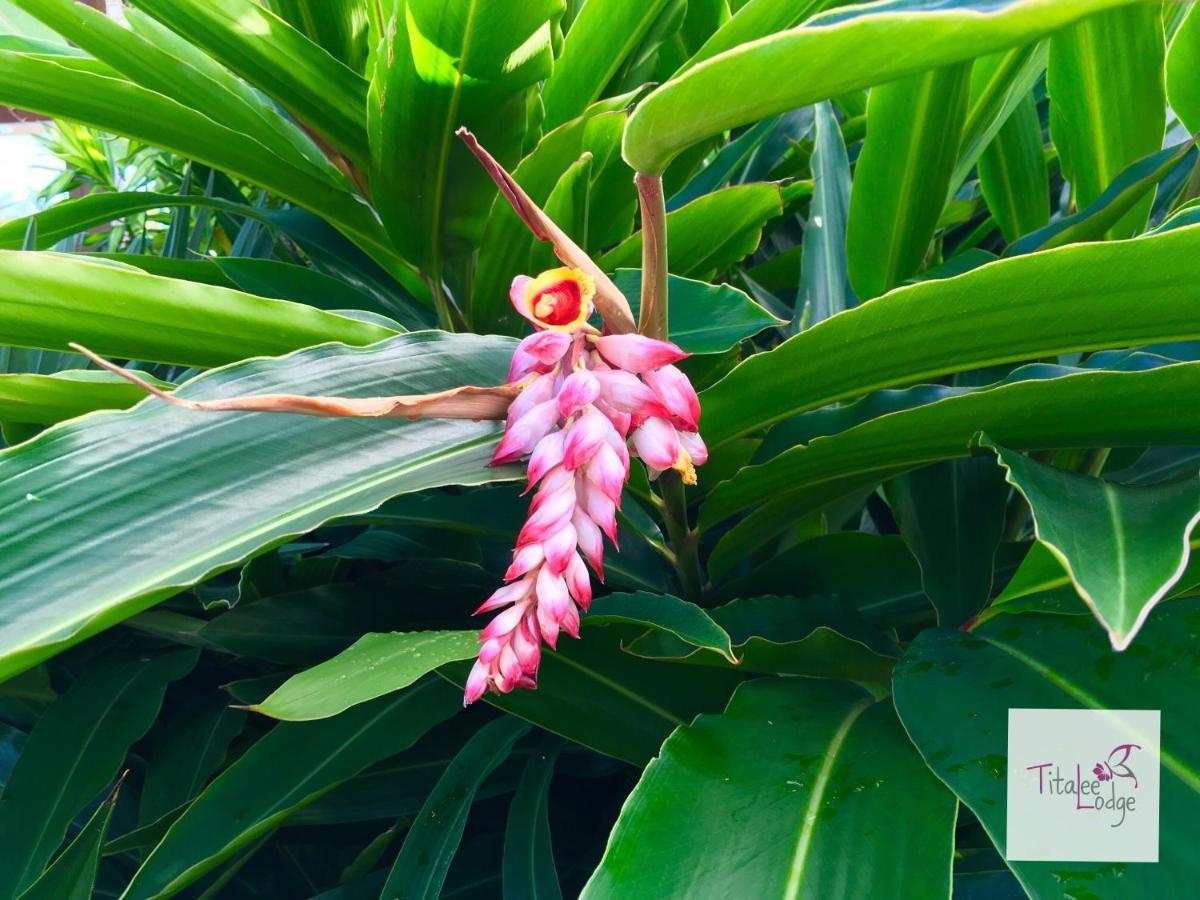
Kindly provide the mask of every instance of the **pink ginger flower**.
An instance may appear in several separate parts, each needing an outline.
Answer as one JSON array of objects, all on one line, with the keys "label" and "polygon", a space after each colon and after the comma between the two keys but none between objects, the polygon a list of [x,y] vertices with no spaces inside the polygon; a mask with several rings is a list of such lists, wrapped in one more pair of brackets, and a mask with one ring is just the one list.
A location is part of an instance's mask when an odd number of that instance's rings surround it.
[{"label": "pink ginger flower", "polygon": [[700,417],[699,399],[686,376],[672,364],[688,356],[674,344],[638,335],[601,335],[588,324],[594,293],[592,279],[576,269],[558,268],[532,278],[520,276],[513,281],[509,296],[517,310],[539,330],[519,343],[507,379],[523,388],[510,406],[504,435],[492,459],[493,466],[528,458],[527,492],[536,491],[502,585],[475,613],[501,610],[481,632],[479,655],[467,679],[464,702],[469,705],[489,690],[499,693],[535,687],[543,641],[554,649],[561,633],[578,638],[581,612],[586,612],[592,597],[591,570],[603,581],[604,536],[616,545],[616,515],[630,467],[630,443],[653,477],[668,469],[677,470],[686,484],[696,483],[695,466],[704,464],[708,453],[697,431]]}]

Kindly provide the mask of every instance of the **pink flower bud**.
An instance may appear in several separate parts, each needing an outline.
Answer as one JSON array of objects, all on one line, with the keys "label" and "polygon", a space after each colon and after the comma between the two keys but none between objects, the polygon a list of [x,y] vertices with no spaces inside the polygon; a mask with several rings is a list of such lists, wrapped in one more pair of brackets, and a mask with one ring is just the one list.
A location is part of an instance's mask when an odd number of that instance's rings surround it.
[{"label": "pink flower bud", "polygon": [[700,404],[696,392],[688,378],[676,366],[668,365],[656,370],[645,372],[641,377],[662,402],[671,416],[675,417],[686,430],[696,432],[700,415]]},{"label": "pink flower bud", "polygon": [[587,462],[606,441],[613,430],[611,424],[604,415],[593,407],[585,410],[575,422],[570,426],[565,443],[563,465],[568,471],[573,471]]},{"label": "pink flower bud", "polygon": [[481,637],[485,641],[506,636],[517,626],[527,607],[529,601],[523,601],[504,610],[491,620],[481,633]]},{"label": "pink flower bud", "polygon": [[596,400],[600,392],[600,385],[595,375],[586,370],[581,370],[572,373],[565,379],[558,394],[559,411],[562,417],[566,418],[573,415]]},{"label": "pink flower bud", "polygon": [[603,357],[616,368],[637,374],[679,361],[688,356],[679,347],[670,342],[658,340],[634,333],[629,334],[605,335],[595,339],[595,346]]},{"label": "pink flower bud", "polygon": [[490,671],[488,666],[484,664],[482,660],[477,660],[470,672],[467,679],[464,694],[464,706],[471,704],[481,697],[487,688],[490,676]]},{"label": "pink flower bud", "polygon": [[590,576],[582,559],[577,553],[573,553],[564,573],[564,577],[571,595],[577,604],[585,611],[589,607],[592,597],[592,593]]},{"label": "pink flower bud", "polygon": [[540,440],[534,448],[529,462],[526,493],[530,490],[550,471],[562,463],[566,433],[560,430],[550,433]]},{"label": "pink flower bud", "polygon": [[518,546],[533,542],[544,542],[565,523],[570,521],[575,507],[575,497],[572,491],[556,491],[548,494],[539,494],[538,499],[546,498],[532,513],[526,521],[518,537]]},{"label": "pink flower bud", "polygon": [[[515,552],[513,561],[503,576],[505,581],[511,581],[525,575],[542,563],[545,558],[541,544],[531,543],[518,548]],[[481,607],[476,614],[485,610]],[[492,602],[490,598],[488,603]]]},{"label": "pink flower bud", "polygon": [[589,482],[584,481],[582,488],[580,500],[587,515],[615,545],[617,541],[616,534],[615,506],[614,501]]},{"label": "pink flower bud", "polygon": [[561,574],[574,556],[577,543],[577,537],[575,529],[568,520],[562,524],[559,529],[541,544],[545,555],[545,563],[544,568],[555,574]]},{"label": "pink flower bud", "polygon": [[478,655],[479,661],[487,665],[497,659],[503,647],[502,641],[495,639],[483,641]]},{"label": "pink flower bud", "polygon": [[534,407],[552,399],[555,395],[556,376],[552,373],[546,373],[538,376],[525,386],[509,406],[506,420],[509,425],[523,417]]},{"label": "pink flower bud", "polygon": [[576,530],[578,547],[599,578],[603,583],[603,535],[599,528],[583,509],[577,508],[572,519],[572,523]]},{"label": "pink flower bud", "polygon": [[536,444],[549,433],[559,420],[557,403],[553,400],[548,400],[535,406],[517,420],[510,422],[501,441],[492,458],[491,465],[498,465],[516,460],[530,453]]},{"label": "pink flower bud", "polygon": [[689,455],[692,463],[697,466],[704,465],[708,459],[708,452],[705,444],[698,433],[692,432],[680,432],[679,437],[681,444]]},{"label": "pink flower bud", "polygon": [[584,469],[588,480],[619,506],[627,471],[617,454],[609,444],[605,443],[599,447]]},{"label": "pink flower bud", "polygon": [[613,411],[627,414],[636,413],[646,416],[655,415],[663,417],[669,416],[670,412],[651,388],[635,375],[628,372],[617,370],[598,370],[595,375],[600,387],[600,398]]},{"label": "pink flower bud", "polygon": [[501,586],[476,610],[475,614],[481,614],[524,599],[534,585],[533,576]]},{"label": "pink flower bud", "polygon": [[679,458],[681,447],[677,431],[668,421],[655,417],[648,419],[632,433],[633,444],[638,456],[651,468],[660,471],[674,467]]},{"label": "pink flower bud", "polygon": [[566,354],[572,343],[572,335],[562,332],[552,332],[548,331],[535,333],[523,339],[517,347],[535,358],[544,366],[551,367],[558,363]]}]

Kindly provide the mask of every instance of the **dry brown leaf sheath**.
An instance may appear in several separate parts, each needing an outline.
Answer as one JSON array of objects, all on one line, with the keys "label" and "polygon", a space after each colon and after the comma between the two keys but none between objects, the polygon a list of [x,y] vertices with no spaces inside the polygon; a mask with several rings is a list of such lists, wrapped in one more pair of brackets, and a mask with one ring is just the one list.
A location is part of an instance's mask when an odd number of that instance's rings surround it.
[{"label": "dry brown leaf sheath", "polygon": [[596,308],[610,332],[621,334],[635,332],[636,326],[628,301],[612,281],[588,255],[542,211],[505,169],[480,145],[474,135],[465,128],[459,128],[456,133],[483,166],[522,221],[539,240],[551,243],[555,253],[561,261],[582,271],[593,279],[596,291],[594,301]]},{"label": "dry brown leaf sheath", "polygon": [[142,388],[150,394],[176,406],[196,411],[243,411],[287,413],[326,417],[357,417],[440,418],[483,420],[501,420],[506,417],[509,405],[520,392],[522,386],[510,384],[493,387],[465,386],[431,394],[368,398],[349,398],[279,394],[255,395],[208,401],[196,401],[177,397],[156,387],[130,371],[115,365],[82,346],[72,343],[71,347],[105,369]]}]

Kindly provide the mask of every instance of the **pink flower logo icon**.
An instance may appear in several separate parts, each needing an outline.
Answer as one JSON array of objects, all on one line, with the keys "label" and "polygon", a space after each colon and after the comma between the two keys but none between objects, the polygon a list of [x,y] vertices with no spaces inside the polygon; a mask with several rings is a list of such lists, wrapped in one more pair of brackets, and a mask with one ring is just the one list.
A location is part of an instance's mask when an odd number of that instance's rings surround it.
[{"label": "pink flower logo icon", "polygon": [[1112,779],[1112,774],[1106,770],[1105,766],[1101,763],[1097,763],[1092,770],[1100,781],[1104,782]]}]

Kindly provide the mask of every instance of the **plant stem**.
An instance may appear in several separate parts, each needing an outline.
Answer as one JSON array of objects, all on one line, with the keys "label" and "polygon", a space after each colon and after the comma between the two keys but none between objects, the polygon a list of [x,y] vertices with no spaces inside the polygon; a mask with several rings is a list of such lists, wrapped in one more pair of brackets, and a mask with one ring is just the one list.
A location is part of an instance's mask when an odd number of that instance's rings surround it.
[{"label": "plant stem", "polygon": [[660,488],[664,501],[664,520],[676,558],[676,566],[686,599],[697,603],[701,596],[704,579],[699,560],[697,534],[689,527],[685,490],[679,474],[673,471],[666,471],[660,477]]},{"label": "plant stem", "polygon": [[640,310],[638,328],[639,333],[661,340],[668,338],[667,256],[667,232],[665,202],[661,178],[638,173],[635,178],[639,198],[643,239],[642,248],[642,277]]}]

